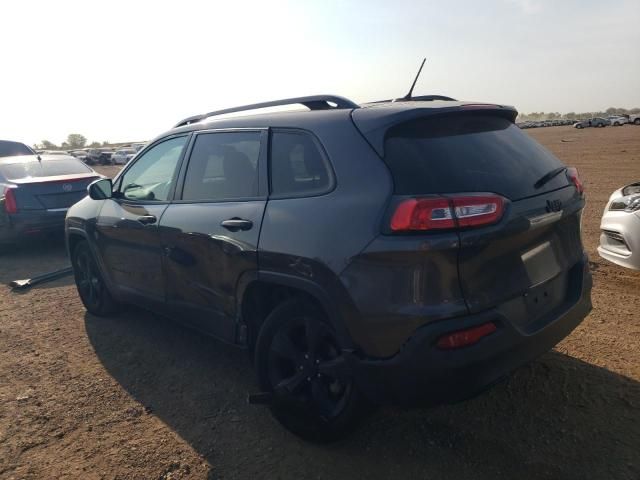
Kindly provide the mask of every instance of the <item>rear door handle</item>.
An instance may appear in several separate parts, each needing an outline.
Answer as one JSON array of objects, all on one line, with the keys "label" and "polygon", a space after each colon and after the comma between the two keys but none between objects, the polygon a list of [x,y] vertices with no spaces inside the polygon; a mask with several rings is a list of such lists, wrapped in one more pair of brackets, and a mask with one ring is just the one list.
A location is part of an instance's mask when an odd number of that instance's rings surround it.
[{"label": "rear door handle", "polygon": [[253,222],[249,220],[237,218],[233,218],[222,221],[220,225],[225,228],[233,232],[240,230],[248,230],[252,228]]},{"label": "rear door handle", "polygon": [[154,224],[157,220],[156,216],[152,215],[148,214],[150,215],[144,215],[137,218],[137,221],[145,225],[150,224]]}]

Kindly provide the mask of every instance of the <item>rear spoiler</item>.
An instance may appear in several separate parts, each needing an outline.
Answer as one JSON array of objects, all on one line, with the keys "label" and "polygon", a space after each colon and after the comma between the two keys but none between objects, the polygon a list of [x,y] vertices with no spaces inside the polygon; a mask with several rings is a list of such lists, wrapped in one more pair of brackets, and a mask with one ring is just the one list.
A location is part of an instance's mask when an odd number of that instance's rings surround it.
[{"label": "rear spoiler", "polygon": [[442,115],[475,111],[481,111],[503,117],[514,123],[518,114],[517,110],[511,106],[470,102],[444,102],[436,107],[425,107],[418,104],[412,108],[403,103],[391,103],[369,108],[354,109],[351,114],[354,123],[368,142],[380,156],[384,157],[384,142],[387,131],[392,127],[415,119],[435,115]]}]

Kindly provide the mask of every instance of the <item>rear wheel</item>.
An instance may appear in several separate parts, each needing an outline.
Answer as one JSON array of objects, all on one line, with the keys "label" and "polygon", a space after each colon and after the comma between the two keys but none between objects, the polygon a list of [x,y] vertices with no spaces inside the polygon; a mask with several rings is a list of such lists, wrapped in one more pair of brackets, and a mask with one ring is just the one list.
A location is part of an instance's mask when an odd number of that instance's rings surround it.
[{"label": "rear wheel", "polygon": [[263,391],[273,393],[273,401],[270,407],[273,415],[286,429],[307,440],[324,443],[342,438],[353,430],[362,416],[368,409],[352,378],[345,371],[341,348],[334,332],[320,311],[308,302],[296,299],[287,301],[275,309],[266,319],[260,331],[255,347],[255,365],[260,386]]},{"label": "rear wheel", "polygon": [[107,316],[116,313],[120,308],[120,304],[115,301],[108,290],[101,275],[92,252],[86,241],[80,241],[73,251],[72,258],[72,264],[76,284],[79,295],[86,309],[91,313],[98,316]]},{"label": "rear wheel", "polygon": [[640,118],[636,118],[634,121],[635,126],[636,125],[640,125]]}]

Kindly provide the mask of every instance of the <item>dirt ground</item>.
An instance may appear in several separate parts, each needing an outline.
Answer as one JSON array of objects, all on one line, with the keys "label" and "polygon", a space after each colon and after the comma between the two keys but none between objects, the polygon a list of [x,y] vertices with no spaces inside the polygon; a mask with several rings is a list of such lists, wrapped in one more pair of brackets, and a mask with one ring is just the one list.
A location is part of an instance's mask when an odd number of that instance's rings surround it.
[{"label": "dirt ground", "polygon": [[107,479],[251,478],[374,479],[406,478],[461,479],[640,479],[640,274],[611,265],[597,256],[599,218],[611,191],[640,177],[640,126],[579,130],[564,126],[527,131],[567,163],[580,169],[589,200],[583,220],[584,240],[594,271],[593,311],[578,329],[552,351],[480,397],[464,403],[427,410],[380,409],[349,439],[327,447],[306,444],[281,429],[262,407],[246,405],[246,394],[255,391],[254,376],[244,353],[142,311],[132,311],[112,319],[99,319],[86,314],[69,277],[22,293],[11,293],[5,283],[66,264],[63,243],[58,239],[36,240],[0,257],[0,479],[62,478]]}]

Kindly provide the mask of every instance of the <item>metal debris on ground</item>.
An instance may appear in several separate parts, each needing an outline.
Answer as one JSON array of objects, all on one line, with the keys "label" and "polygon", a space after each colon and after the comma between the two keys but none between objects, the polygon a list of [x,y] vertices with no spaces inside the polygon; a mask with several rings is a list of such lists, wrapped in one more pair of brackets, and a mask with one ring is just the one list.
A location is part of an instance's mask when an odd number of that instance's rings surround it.
[{"label": "metal debris on ground", "polygon": [[39,275],[31,278],[25,279],[16,280],[12,281],[8,284],[12,289],[17,290],[25,289],[38,284],[58,279],[72,274],[72,268],[73,267],[70,266],[51,272]]}]

